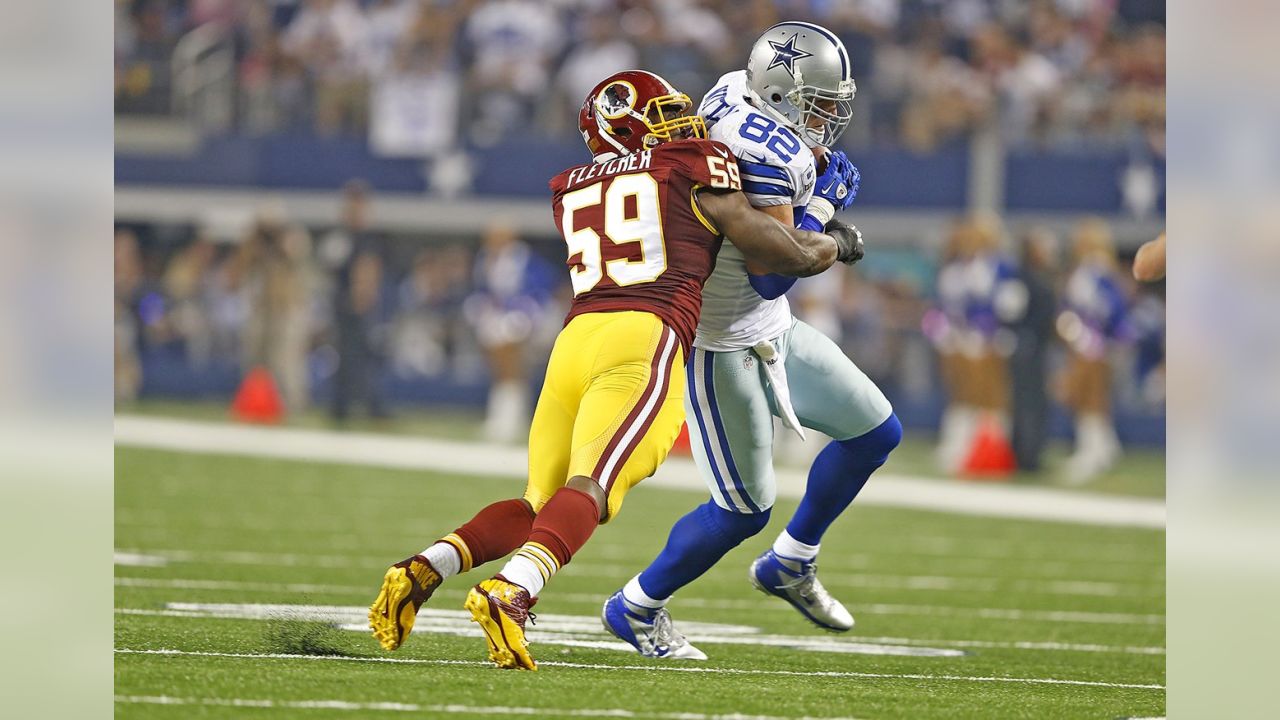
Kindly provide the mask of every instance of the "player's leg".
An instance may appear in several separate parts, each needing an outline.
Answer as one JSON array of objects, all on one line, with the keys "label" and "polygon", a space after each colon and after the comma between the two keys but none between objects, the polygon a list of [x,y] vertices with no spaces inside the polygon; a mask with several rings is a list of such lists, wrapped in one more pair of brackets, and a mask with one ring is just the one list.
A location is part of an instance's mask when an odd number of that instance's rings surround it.
[{"label": "player's leg", "polygon": [[583,340],[577,333],[567,332],[557,338],[530,430],[529,451],[529,478],[524,497],[501,500],[485,507],[470,520],[417,554],[393,565],[385,574],[382,587],[369,612],[370,627],[384,649],[396,650],[411,632],[419,609],[446,578],[508,555],[528,539],[536,512],[564,482],[569,461],[569,445],[565,439],[572,433],[577,377],[582,374]]},{"label": "player's leg", "polygon": [[1070,359],[1069,407],[1075,411],[1076,449],[1066,463],[1066,481],[1071,484],[1083,484],[1109,469],[1119,456],[1121,448],[1111,419],[1110,406],[1110,367],[1103,358],[1089,358],[1073,352]]},{"label": "player's leg", "polygon": [[572,449],[567,471],[568,481],[545,501],[525,542],[497,576],[477,586],[468,596],[467,605],[488,636],[492,658],[502,667],[536,668],[525,646],[521,610],[525,615],[546,582],[588,541],[596,526],[616,513],[627,488],[653,472],[672,446],[680,426],[679,396],[670,397],[671,380],[680,380],[681,356],[679,338],[656,317],[647,313],[609,313],[596,316],[592,336],[598,343],[588,385],[579,404],[570,436]]},{"label": "player's leg", "polygon": [[831,340],[801,321],[795,323],[782,344],[793,406],[802,424],[835,438],[819,454],[810,469],[805,493],[798,508],[771,548],[754,563],[750,576],[757,588],[786,599],[812,621],[829,630],[848,630],[854,621],[847,611],[826,592],[817,580],[815,563],[821,539],[832,522],[848,507],[874,471],[882,465],[901,439],[901,426],[883,394]]},{"label": "player's leg", "polygon": [[647,656],[701,658],[705,655],[688,645],[671,626],[664,607],[673,593],[706,572],[730,550],[765,527],[775,495],[771,458],[773,424],[757,361],[749,350],[719,353],[695,348],[687,368],[685,407],[696,464],[712,492],[712,498],[681,518],[672,528],[666,545],[655,560],[605,603],[605,626]]}]

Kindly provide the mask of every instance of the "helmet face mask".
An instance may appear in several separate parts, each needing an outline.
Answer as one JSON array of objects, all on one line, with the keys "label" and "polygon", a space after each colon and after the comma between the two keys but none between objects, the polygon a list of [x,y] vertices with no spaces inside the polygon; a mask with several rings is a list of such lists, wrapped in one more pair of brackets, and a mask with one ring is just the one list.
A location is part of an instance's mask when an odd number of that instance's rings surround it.
[{"label": "helmet face mask", "polygon": [[689,114],[694,106],[692,100],[682,92],[653,98],[648,101],[642,114],[650,133],[643,139],[647,149],[672,139],[699,138],[706,138],[706,128],[702,117],[695,114]]},{"label": "helmet face mask", "polygon": [[785,22],[770,28],[754,44],[747,64],[747,85],[760,107],[795,131],[810,146],[831,146],[847,128],[852,115],[852,103],[856,90],[846,50],[838,38],[820,26],[799,22]]},{"label": "helmet face mask", "polygon": [[799,110],[796,124],[802,137],[811,145],[829,147],[835,143],[847,127],[852,117],[852,100],[854,91],[850,90],[846,97],[835,93],[831,93],[806,85],[794,91],[789,99]]},{"label": "helmet face mask", "polygon": [[595,87],[586,99],[579,115],[579,127],[584,140],[597,162],[651,149],[664,142],[691,137],[706,138],[705,124],[700,116],[689,114],[694,106],[690,98],[677,90],[661,77],[645,71],[622,71],[607,78]]}]

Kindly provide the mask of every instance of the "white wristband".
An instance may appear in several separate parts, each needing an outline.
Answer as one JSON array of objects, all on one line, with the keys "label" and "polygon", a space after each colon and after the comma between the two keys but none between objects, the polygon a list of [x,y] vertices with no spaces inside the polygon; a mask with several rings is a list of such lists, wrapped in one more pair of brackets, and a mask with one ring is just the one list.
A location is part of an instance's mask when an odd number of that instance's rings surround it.
[{"label": "white wristband", "polygon": [[832,203],[824,198],[813,197],[807,207],[806,213],[821,221],[822,225],[824,226],[834,217],[835,209]]}]

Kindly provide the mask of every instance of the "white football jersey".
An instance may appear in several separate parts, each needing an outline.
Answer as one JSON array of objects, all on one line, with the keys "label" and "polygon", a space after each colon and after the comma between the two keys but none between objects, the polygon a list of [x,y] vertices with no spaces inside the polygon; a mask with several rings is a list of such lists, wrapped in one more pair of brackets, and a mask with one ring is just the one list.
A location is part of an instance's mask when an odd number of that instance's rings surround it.
[{"label": "white football jersey", "polygon": [[[698,112],[706,121],[709,138],[726,144],[737,158],[744,193],[754,207],[786,205],[793,208],[793,217],[799,220],[812,197],[816,179],[815,160],[812,152],[793,132],[747,102],[745,70],[725,74],[703,99]],[[701,314],[694,345],[710,351],[731,351],[754,346],[761,341],[779,336],[791,326],[792,317],[786,296],[770,300],[761,297],[749,283],[744,255],[727,241],[718,254],[715,269],[703,288]]]}]

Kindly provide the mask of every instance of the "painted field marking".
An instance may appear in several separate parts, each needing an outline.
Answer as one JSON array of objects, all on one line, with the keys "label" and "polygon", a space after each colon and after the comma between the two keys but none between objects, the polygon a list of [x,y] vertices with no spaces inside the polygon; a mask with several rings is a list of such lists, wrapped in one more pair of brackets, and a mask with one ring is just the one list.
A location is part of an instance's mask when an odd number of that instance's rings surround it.
[{"label": "painted field marking", "polygon": [[[998,608],[880,603],[857,603],[851,607],[859,614],[884,615],[917,615],[943,617],[965,617],[991,620],[1061,622],[1089,624],[1159,625],[1166,623],[1164,614],[1115,613],[1063,610],[1027,610],[1012,608]],[[174,588],[183,589],[282,591],[287,592],[372,594],[368,587],[330,585],[251,583],[230,586],[226,581],[149,579],[145,578],[121,578],[119,584],[125,586],[163,588],[165,582],[172,582]],[[676,605],[701,609],[794,612],[789,606],[756,600],[712,599],[681,596]],[[568,602],[602,603],[605,596],[582,593],[561,593],[555,598]]]},{"label": "painted field marking", "polygon": [[[1099,581],[1006,579],[991,577],[880,574],[851,572],[843,573],[827,570],[822,575],[824,585],[865,589],[887,589],[930,592],[995,592],[1003,590],[1049,595],[1105,597],[1152,597],[1163,594],[1163,586],[1149,583],[1124,583]],[[316,567],[354,569],[384,569],[387,563],[363,556],[315,555],[292,553],[269,553],[250,551],[117,550],[117,557],[147,557],[161,563],[203,563],[245,565],[269,567]],[[568,576],[621,579],[623,571],[616,564],[584,562],[580,561],[566,566],[563,572]]]},{"label": "painted field marking", "polygon": [[[513,469],[527,467],[527,454],[523,449],[491,444],[313,429],[250,427],[226,423],[121,415],[115,417],[116,445],[189,452],[258,456],[300,461],[462,473],[471,475],[510,477]],[[901,475],[880,475],[859,494],[859,503],[975,515],[1160,529],[1166,528],[1166,509],[1162,500],[1106,496],[1049,488],[961,483]],[[668,460],[645,484],[687,490],[706,490],[692,460],[676,458]],[[799,497],[805,488],[806,474],[800,470],[778,469],[778,496]]]},{"label": "painted field marking", "polygon": [[135,567],[162,567],[167,565],[169,561],[165,556],[118,550],[113,553],[113,564],[118,566]]},{"label": "painted field marking", "polygon": [[159,589],[216,590],[262,592],[306,593],[355,594],[368,595],[369,587],[349,585],[331,585],[300,583],[277,583],[246,581],[228,581],[184,579],[123,577],[115,577],[114,586]]},{"label": "painted field marking", "polygon": [[[1166,655],[1166,649],[1158,646],[1114,646],[1092,643],[1076,643],[1025,641],[1004,641],[957,639],[940,639],[934,640],[913,638],[842,635],[842,639],[855,643],[885,645],[989,649],[1002,649],[1104,653],[1147,655]],[[164,610],[154,609],[122,608],[116,609],[117,614],[149,616],[202,618],[212,616],[197,611],[170,607]],[[361,619],[357,618],[344,623],[343,628],[364,633],[368,631]],[[162,581],[145,580],[138,584],[145,587],[171,587]],[[765,603],[761,608],[790,609],[775,603]],[[223,584],[232,586],[221,589],[243,590],[237,583],[229,581]],[[224,619],[261,619],[256,616],[248,618],[238,614]],[[630,647],[617,643],[615,648],[630,652]],[[419,631],[429,628],[429,624],[425,622],[418,626]],[[589,630],[593,632],[597,626],[593,617]],[[681,621],[681,628],[688,630],[687,625],[697,625]],[[599,597],[591,596],[592,604],[599,601]],[[707,642],[717,642],[709,638],[697,638]],[[418,614],[422,617],[430,609],[425,609]],[[258,585],[255,583],[243,583],[243,585]]]},{"label": "painted field marking", "polygon": [[[682,622],[681,628],[693,641],[718,644],[765,646],[810,652],[887,656],[932,657],[959,657],[965,655],[964,650],[896,644],[873,644],[822,635],[794,636],[767,634],[752,626],[702,622]],[[120,614],[178,617],[266,621],[293,620],[331,624],[342,630],[368,633],[367,608],[351,606],[213,603],[168,603],[164,609],[121,608]],[[635,652],[631,646],[614,638],[604,630],[598,615],[572,615],[539,613],[537,626],[529,630],[529,640],[543,644],[611,650],[629,654]],[[424,608],[418,614],[417,632],[467,637],[482,637],[467,611]]]},{"label": "painted field marking", "polygon": [[[1165,690],[1165,685],[1155,684],[1122,683],[1052,678],[1028,678],[1010,677],[877,673],[842,671],[788,671],[696,666],[644,665],[640,666],[541,661],[539,667],[559,667],[571,669],[619,670],[653,672],[709,673],[754,676],[817,677],[882,680],[911,680],[961,682],[1059,685],[1127,689]],[[478,666],[492,667],[492,663],[479,661],[377,657],[359,657],[266,653],[259,654],[198,651],[184,651],[173,649],[146,649],[116,648],[114,652],[120,654],[199,657],[216,657],[242,659],[277,659],[294,660],[439,665]]]},{"label": "painted field marking", "polygon": [[295,701],[235,698],[187,698],[167,696],[139,696],[117,695],[114,702],[123,704],[188,705],[274,709],[305,709],[406,712],[421,713],[426,712],[446,714],[517,715],[540,716],[549,712],[564,716],[594,718],[634,718],[638,720],[856,720],[848,717],[831,717],[748,715],[736,713],[726,715],[682,711],[678,712],[637,711],[618,708],[592,709],[576,709],[510,706],[474,706],[458,704],[423,704],[392,702],[359,702],[339,700],[315,700]]}]

